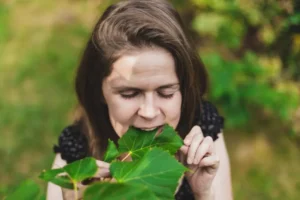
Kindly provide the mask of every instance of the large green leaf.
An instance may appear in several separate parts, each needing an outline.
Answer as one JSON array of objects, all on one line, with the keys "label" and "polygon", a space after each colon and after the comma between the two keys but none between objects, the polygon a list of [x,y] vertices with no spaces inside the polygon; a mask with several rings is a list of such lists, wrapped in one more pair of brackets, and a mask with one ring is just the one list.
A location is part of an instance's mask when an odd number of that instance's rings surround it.
[{"label": "large green leaf", "polygon": [[44,170],[39,176],[39,178],[44,179],[42,180],[48,181],[54,178],[61,173],[65,172],[64,171],[64,169],[62,168],[56,168],[58,169]]},{"label": "large green leaf", "polygon": [[170,199],[174,198],[174,194],[179,180],[186,168],[167,152],[159,148],[155,147],[150,151],[149,151],[140,159],[135,161],[129,162],[113,162],[110,167],[111,174],[118,182],[123,183],[130,183],[141,184],[147,187],[154,192],[156,196],[160,199]]},{"label": "large green leaf", "polygon": [[133,127],[130,127],[126,133],[118,140],[119,148],[119,152],[122,153],[128,152],[131,156],[134,159],[142,157],[149,148],[153,142],[157,131],[156,129],[152,131],[144,131],[137,129]]},{"label": "large green leaf", "polygon": [[102,183],[97,183],[87,188],[84,194],[84,199],[87,200],[121,200],[119,199],[126,200],[155,200],[159,199],[154,195],[155,194],[146,187],[142,185],[123,183],[109,183],[106,182]]},{"label": "large green leaf", "polygon": [[[41,173],[39,177],[44,180],[47,181],[51,182],[62,187],[72,189],[74,188],[74,182],[79,182],[87,178],[92,177],[96,173],[98,168],[96,164],[96,160],[94,158],[88,157],[83,159],[82,159],[69,164],[62,168],[48,170]],[[64,172],[65,172],[69,175],[67,176],[60,176],[58,175]]]},{"label": "large green leaf", "polygon": [[140,158],[150,149],[154,147],[160,147],[168,151],[173,155],[183,144],[182,140],[171,126],[165,125],[163,128],[162,133],[157,137],[155,137],[156,133],[157,133],[157,129],[152,131],[143,131],[130,126],[129,130],[125,134],[125,135],[120,138],[118,142],[119,146],[119,152],[122,153],[128,152],[131,156],[133,160]]},{"label": "large green leaf", "polygon": [[98,168],[95,159],[90,157],[88,157],[74,162],[68,165],[67,165],[63,168],[65,172],[67,172],[70,177],[73,181],[79,182],[82,181],[87,178],[91,177],[96,174]]},{"label": "large green leaf", "polygon": [[49,180],[48,181],[53,183],[64,188],[73,189],[74,189],[74,184],[71,179],[67,176],[58,176],[56,177],[55,177]]},{"label": "large green leaf", "polygon": [[59,168],[57,169],[53,169],[45,171],[45,170],[39,175],[39,179],[40,178],[46,181],[51,182],[64,188],[73,189],[74,189],[74,185],[71,179],[67,176],[60,176],[58,175],[64,172],[65,172],[63,168]]},{"label": "large green leaf", "polygon": [[104,159],[102,159],[106,162],[110,162],[114,160],[119,154],[119,152],[114,142],[109,139],[108,141],[108,145],[107,150],[104,156]]},{"label": "large green leaf", "polygon": [[11,194],[4,200],[20,200],[22,199],[27,200],[35,200],[39,199],[40,193],[40,189],[38,185],[33,181],[31,180],[27,180],[20,184],[20,186]]},{"label": "large green leaf", "polygon": [[171,126],[167,125],[165,125],[161,134],[157,137],[155,139],[152,145],[159,147],[170,152],[170,154],[174,155],[183,144],[183,142],[179,135],[176,132]]}]

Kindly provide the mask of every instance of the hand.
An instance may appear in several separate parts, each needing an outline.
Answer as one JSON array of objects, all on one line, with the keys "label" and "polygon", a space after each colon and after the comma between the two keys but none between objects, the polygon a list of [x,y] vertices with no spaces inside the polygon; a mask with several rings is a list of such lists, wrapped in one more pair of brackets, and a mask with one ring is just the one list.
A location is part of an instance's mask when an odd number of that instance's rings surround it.
[{"label": "hand", "polygon": [[184,140],[184,145],[180,149],[180,151],[183,155],[186,160],[186,164],[190,171],[186,173],[187,179],[196,197],[209,196],[211,195],[211,191],[212,182],[215,176],[219,166],[219,158],[215,153],[215,149],[213,139],[209,136],[204,138],[203,134],[199,126],[194,126],[190,132]]},{"label": "hand", "polygon": [[82,181],[82,184],[87,185],[95,181],[101,181],[106,178],[109,178],[111,176],[110,173],[109,169],[110,165],[109,163],[103,161],[97,160],[96,159],[96,163],[98,167],[98,169],[95,175],[91,178],[87,180]]},{"label": "hand", "polygon": [[[95,175],[91,178],[87,180],[85,180],[80,183],[78,183],[78,199],[82,199],[83,198],[83,194],[85,190],[88,186],[88,184],[90,184],[95,181],[99,181],[103,180],[103,179],[111,176],[109,169],[110,165],[110,164],[103,161],[97,160],[96,159],[96,163],[98,167],[98,169]],[[62,188],[63,195],[63,199],[66,200],[74,200],[75,198],[75,194],[74,190],[70,190],[68,189]]]}]

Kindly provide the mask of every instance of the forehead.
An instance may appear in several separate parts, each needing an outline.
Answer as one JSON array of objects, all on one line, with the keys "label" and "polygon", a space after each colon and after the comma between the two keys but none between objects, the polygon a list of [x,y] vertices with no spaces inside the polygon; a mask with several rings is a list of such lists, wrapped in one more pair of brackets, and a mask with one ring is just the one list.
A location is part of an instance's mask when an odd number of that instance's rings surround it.
[{"label": "forehead", "polygon": [[112,66],[112,70],[111,74],[107,77],[107,81],[108,81],[113,85],[124,85],[146,87],[165,84],[173,83],[178,82],[177,75],[175,69],[175,63],[173,58],[171,54],[167,51],[161,48],[154,48],[144,49],[126,54],[125,54],[115,61]]}]

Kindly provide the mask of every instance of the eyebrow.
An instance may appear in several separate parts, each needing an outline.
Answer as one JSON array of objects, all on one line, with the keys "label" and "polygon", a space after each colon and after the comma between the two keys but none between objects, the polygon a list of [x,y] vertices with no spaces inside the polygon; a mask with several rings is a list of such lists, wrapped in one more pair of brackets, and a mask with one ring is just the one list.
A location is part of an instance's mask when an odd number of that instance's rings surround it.
[{"label": "eyebrow", "polygon": [[[113,89],[120,90],[142,90],[139,88],[128,86],[115,86],[117,87],[112,87]],[[160,89],[174,88],[172,87],[179,86],[179,83],[171,83],[173,84],[169,84],[163,85],[155,89],[161,90]]]}]

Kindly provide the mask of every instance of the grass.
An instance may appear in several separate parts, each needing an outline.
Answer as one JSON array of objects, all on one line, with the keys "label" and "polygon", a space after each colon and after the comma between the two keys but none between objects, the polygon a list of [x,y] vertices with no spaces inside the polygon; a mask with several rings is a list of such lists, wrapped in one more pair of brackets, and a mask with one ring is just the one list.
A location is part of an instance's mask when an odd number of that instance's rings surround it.
[{"label": "grass", "polygon": [[[0,199],[26,178],[31,178],[39,182],[44,189],[46,184],[36,178],[41,171],[50,167],[54,157],[52,150],[53,144],[57,143],[58,135],[65,126],[72,122],[72,116],[76,101],[73,85],[73,79],[78,62],[88,36],[97,17],[111,1],[71,1],[63,1],[59,3],[52,1],[21,1],[17,3],[10,1],[4,2],[0,3],[0,120],[1,139],[0,144]],[[299,147],[287,137],[286,130],[276,119],[256,119],[243,130],[224,130],[232,166],[233,184],[235,199],[297,199],[300,195],[300,166]]]}]

